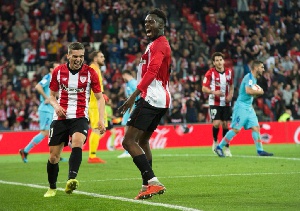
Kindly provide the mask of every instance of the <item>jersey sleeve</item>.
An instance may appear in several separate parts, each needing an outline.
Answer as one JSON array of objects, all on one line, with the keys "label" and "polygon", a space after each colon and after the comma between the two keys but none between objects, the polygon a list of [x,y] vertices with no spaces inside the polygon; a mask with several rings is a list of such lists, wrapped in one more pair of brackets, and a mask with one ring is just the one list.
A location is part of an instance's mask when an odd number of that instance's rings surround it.
[{"label": "jersey sleeve", "polygon": [[45,75],[39,83],[43,88],[49,86],[50,80],[49,81],[50,77],[50,74],[46,74],[48,75]]},{"label": "jersey sleeve", "polygon": [[50,89],[51,90],[55,92],[57,92],[59,89],[59,81],[57,79],[58,73],[58,69],[59,71],[58,67],[53,70],[51,79],[49,87]]},{"label": "jersey sleeve", "polygon": [[145,73],[137,87],[141,92],[146,92],[146,91],[148,87],[155,78],[161,66],[163,60],[165,56],[164,47],[165,46],[159,46],[160,42],[154,42],[151,46],[149,50],[151,56],[150,56],[148,65],[146,73]]},{"label": "jersey sleeve", "polygon": [[209,88],[210,88],[210,85],[212,77],[211,70],[208,70],[205,75],[203,81],[202,86]]},{"label": "jersey sleeve", "polygon": [[103,91],[102,90],[100,86],[99,76],[98,75],[95,70],[89,67],[90,68],[91,78],[91,88],[94,93],[98,93]]}]

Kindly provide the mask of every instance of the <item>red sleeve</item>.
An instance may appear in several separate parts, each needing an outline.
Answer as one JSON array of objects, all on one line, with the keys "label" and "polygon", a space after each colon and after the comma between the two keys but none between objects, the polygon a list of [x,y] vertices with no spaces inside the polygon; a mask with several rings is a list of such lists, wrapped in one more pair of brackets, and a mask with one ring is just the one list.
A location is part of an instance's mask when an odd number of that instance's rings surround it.
[{"label": "red sleeve", "polygon": [[59,83],[57,79],[58,71],[60,66],[59,66],[53,70],[51,80],[49,86],[50,90],[55,91],[53,92],[57,92],[59,89]]},{"label": "red sleeve", "polygon": [[88,68],[90,69],[91,77],[91,88],[94,93],[98,93],[102,92],[100,84],[99,77],[95,70],[89,67]]},{"label": "red sleeve", "polygon": [[163,43],[159,42],[154,42],[151,46],[149,50],[150,54],[150,56],[146,73],[143,75],[141,80],[137,87],[141,92],[146,92],[146,91],[148,87],[154,79],[155,79],[160,68],[165,55],[164,48],[164,46],[158,45]]},{"label": "red sleeve", "polygon": [[211,69],[207,71],[204,77],[203,81],[202,86],[209,88],[210,88],[211,78],[212,80],[211,74],[212,76],[212,70]]}]

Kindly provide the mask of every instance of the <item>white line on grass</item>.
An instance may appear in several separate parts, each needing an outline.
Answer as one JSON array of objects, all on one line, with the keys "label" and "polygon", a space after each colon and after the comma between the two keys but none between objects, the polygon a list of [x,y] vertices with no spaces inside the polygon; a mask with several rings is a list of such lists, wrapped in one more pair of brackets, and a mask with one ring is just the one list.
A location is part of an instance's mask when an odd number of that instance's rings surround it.
[{"label": "white line on grass", "polygon": [[[74,191],[73,193],[89,196],[99,198],[103,198],[107,199],[116,200],[127,202],[150,205],[151,206],[164,207],[177,210],[186,211],[200,211],[202,210],[175,205],[161,203],[145,201],[146,200],[136,200],[120,197],[105,195],[95,193],[91,193],[82,191]],[[46,189],[49,187],[39,185],[31,184],[17,183],[19,182],[12,182],[0,180],[0,183],[4,184],[20,186],[24,186],[29,187],[41,189]],[[64,191],[65,190],[61,188],[57,188],[57,190],[62,191]]]},{"label": "white line on grass", "polygon": [[[234,155],[232,158],[228,158],[231,159],[235,157],[244,158],[251,158],[266,159],[270,159],[287,160],[291,160],[300,161],[300,158],[290,158],[286,157],[268,156],[255,156],[239,155]],[[217,155],[207,154],[157,154],[156,157],[192,157],[190,156],[197,157],[218,157]],[[225,159],[223,158],[218,158],[221,159]]]}]

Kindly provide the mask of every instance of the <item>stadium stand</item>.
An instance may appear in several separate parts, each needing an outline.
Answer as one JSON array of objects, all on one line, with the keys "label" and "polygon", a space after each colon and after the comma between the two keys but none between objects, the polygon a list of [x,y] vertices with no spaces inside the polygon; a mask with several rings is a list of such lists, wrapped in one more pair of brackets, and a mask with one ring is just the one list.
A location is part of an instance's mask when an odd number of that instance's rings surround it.
[{"label": "stadium stand", "polygon": [[[198,122],[204,122],[202,116],[207,116],[207,96],[201,92],[201,83],[206,70],[213,66],[209,56],[216,51],[222,52],[226,55],[225,65],[234,69],[236,80],[235,99],[238,92],[240,77],[249,72],[251,63],[255,58],[265,62],[266,72],[259,82],[260,86],[264,88],[265,94],[255,100],[257,109],[263,111],[258,113],[267,117],[267,121],[275,121],[286,108],[291,108],[295,119],[300,117],[300,101],[296,99],[286,102],[283,97],[283,93],[293,96],[295,92],[300,93],[300,30],[299,1],[293,0],[288,1],[276,0],[251,1],[247,0],[188,0],[184,1],[174,0],[154,0],[150,1],[136,0],[85,1],[81,0],[30,0],[12,1],[2,0],[0,15],[0,119],[1,123],[7,119],[11,130],[28,130],[31,120],[29,116],[35,106],[39,104],[37,92],[33,89],[35,85],[46,72],[50,61],[66,62],[65,56],[68,43],[74,41],[79,41],[84,43],[86,47],[86,63],[90,62],[87,55],[93,50],[101,50],[106,58],[106,67],[103,71],[106,94],[112,99],[114,114],[117,118],[122,118],[117,109],[125,98],[124,93],[124,84],[120,72],[125,69],[131,70],[135,75],[141,54],[145,49],[148,43],[143,27],[143,21],[148,10],[157,6],[167,13],[168,22],[165,34],[169,40],[172,50],[172,70],[170,88],[174,99],[180,102],[181,113],[182,119],[186,117],[187,105],[192,99],[194,108],[197,113]],[[162,120],[161,124],[170,123],[172,118],[168,115]],[[287,84],[292,88],[285,90]],[[177,108],[170,108],[170,115],[172,110]],[[276,89],[278,94],[274,95]]]}]

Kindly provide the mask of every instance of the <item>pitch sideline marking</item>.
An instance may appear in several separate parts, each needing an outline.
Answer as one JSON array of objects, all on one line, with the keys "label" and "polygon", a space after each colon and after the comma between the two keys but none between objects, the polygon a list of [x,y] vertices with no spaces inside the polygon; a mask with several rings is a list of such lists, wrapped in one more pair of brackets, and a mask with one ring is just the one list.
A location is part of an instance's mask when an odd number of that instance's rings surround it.
[{"label": "pitch sideline marking", "polygon": [[[72,193],[74,193],[82,195],[91,196],[96,198],[100,198],[116,200],[127,202],[150,205],[151,206],[164,207],[177,210],[186,211],[200,211],[202,210],[175,205],[161,203],[145,201],[146,200],[137,200],[120,197],[105,195],[95,193],[91,193],[82,191],[76,191],[76,190]],[[31,184],[27,184],[15,182],[11,182],[0,180],[0,183],[5,184],[12,185],[29,187],[41,189],[46,189],[49,187],[39,185]],[[64,191],[65,190],[61,188],[57,188],[57,190],[62,191]]]}]

